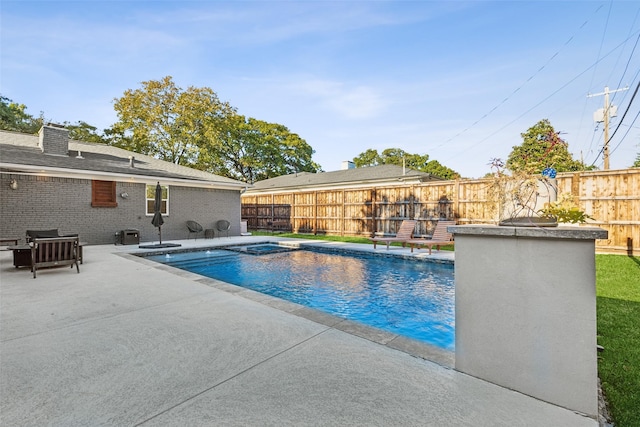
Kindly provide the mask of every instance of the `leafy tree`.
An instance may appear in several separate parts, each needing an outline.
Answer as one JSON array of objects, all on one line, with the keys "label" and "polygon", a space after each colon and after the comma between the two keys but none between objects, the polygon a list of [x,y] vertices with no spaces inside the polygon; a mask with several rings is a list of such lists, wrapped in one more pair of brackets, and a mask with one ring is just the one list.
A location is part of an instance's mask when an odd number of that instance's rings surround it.
[{"label": "leafy tree", "polygon": [[636,167],[640,167],[640,153],[638,153],[634,163],[634,164],[631,166],[635,168]]},{"label": "leafy tree", "polygon": [[227,120],[225,129],[209,136],[201,161],[200,167],[213,173],[252,183],[260,180],[297,172],[317,172],[321,167],[312,160],[313,150],[306,142],[283,125],[269,123],[252,118],[247,119],[241,115],[233,115]]},{"label": "leafy tree", "polygon": [[75,140],[85,142],[101,143],[106,144],[109,140],[103,135],[97,133],[97,128],[82,121],[78,121],[76,125],[71,124],[67,122],[64,123],[65,127],[69,130],[69,138]]},{"label": "leafy tree", "polygon": [[436,160],[429,160],[429,155],[410,154],[399,148],[390,148],[384,150],[380,155],[376,149],[369,149],[352,159],[356,167],[376,166],[386,164],[403,165],[410,169],[421,171],[446,179],[454,179],[460,175],[453,170],[447,167],[442,165]]},{"label": "leafy tree", "polygon": [[518,146],[514,146],[512,151],[507,158],[506,167],[513,172],[522,172],[530,174],[539,174],[546,168],[551,167],[561,172],[585,170],[587,167],[582,162],[574,160],[571,154],[568,150],[568,145],[559,135],[550,123],[548,119],[543,119],[524,133],[522,133],[523,143]]},{"label": "leafy tree", "polygon": [[227,103],[220,101],[216,93],[210,88],[202,88],[190,87],[185,90],[175,85],[170,75],[159,81],[143,81],[141,89],[127,90],[121,98],[115,100],[114,107],[118,115],[119,120],[110,132],[110,136],[115,136],[113,143],[123,148],[136,152],[153,156],[160,159],[182,165],[191,166],[199,163],[200,147],[205,145],[207,136],[213,136],[224,128],[227,117],[234,113],[234,109]]},{"label": "leafy tree", "polygon": [[42,113],[36,118],[26,112],[27,107],[23,104],[19,104],[15,103],[10,99],[0,95],[0,129],[4,130],[20,132],[34,134],[38,133],[44,122],[44,118]]},{"label": "leafy tree", "polygon": [[134,145],[132,136],[123,130],[118,128],[115,125],[112,127],[104,130],[104,138],[107,144],[110,145],[125,149],[129,149],[129,147],[133,147]]},{"label": "leafy tree", "polygon": [[430,160],[422,171],[444,179],[450,179],[448,180],[460,178],[460,174],[449,168],[445,166],[440,164],[437,160]]},{"label": "leafy tree", "polygon": [[353,158],[353,161],[356,167],[360,167],[375,166],[383,164],[383,161],[376,149],[367,149],[366,151]]}]

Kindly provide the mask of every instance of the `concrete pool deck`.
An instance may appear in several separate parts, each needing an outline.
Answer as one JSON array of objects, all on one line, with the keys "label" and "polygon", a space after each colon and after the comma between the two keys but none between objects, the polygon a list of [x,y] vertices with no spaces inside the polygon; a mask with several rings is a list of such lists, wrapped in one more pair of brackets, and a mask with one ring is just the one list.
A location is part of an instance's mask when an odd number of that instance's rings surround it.
[{"label": "concrete pool deck", "polygon": [[[452,370],[449,356],[384,333],[379,333],[296,305],[130,255],[142,251],[135,246],[86,246],[79,274],[67,267],[42,271],[35,280],[27,269],[14,269],[10,251],[0,251],[0,424],[21,426],[128,425],[160,426],[187,425],[325,425],[598,426],[595,420]],[[183,249],[283,239],[249,236],[180,242]],[[324,242],[319,244],[373,251],[372,246]],[[411,255],[408,249],[392,247],[389,252]],[[451,259],[454,253],[444,251],[431,256]],[[412,256],[429,257],[424,249]]]}]

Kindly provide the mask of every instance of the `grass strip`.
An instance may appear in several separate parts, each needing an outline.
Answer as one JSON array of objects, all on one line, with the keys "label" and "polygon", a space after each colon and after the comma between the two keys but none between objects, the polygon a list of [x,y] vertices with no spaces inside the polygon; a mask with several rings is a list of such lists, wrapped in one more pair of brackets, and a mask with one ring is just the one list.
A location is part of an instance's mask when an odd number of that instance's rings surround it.
[{"label": "grass strip", "polygon": [[[371,240],[365,237],[346,236],[324,235],[302,234],[282,232],[275,232],[275,233],[260,231],[252,231],[252,235],[257,236],[274,236],[290,238],[295,238],[311,240],[317,240],[334,241],[350,243],[367,244],[374,244]],[[454,250],[454,246],[452,245],[440,246],[440,250]],[[402,246],[401,242],[392,242],[390,246]],[[383,246],[379,242],[378,246]]]},{"label": "grass strip", "polygon": [[603,389],[608,405],[610,414],[616,427],[640,427],[640,257],[631,257],[620,255],[596,255],[597,313],[598,343],[605,349],[599,354],[598,369]]}]

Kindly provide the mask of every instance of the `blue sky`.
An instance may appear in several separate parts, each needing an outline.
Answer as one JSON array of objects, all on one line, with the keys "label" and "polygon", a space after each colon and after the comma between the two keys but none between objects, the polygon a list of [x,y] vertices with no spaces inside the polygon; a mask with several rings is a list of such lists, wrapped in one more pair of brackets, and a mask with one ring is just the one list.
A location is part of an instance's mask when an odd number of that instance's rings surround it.
[{"label": "blue sky", "polygon": [[489,171],[490,158],[506,158],[514,145],[522,143],[521,133],[546,117],[568,143],[574,157],[602,168],[603,126],[593,122],[593,113],[604,105],[604,97],[587,95],[629,86],[629,90],[611,95],[612,103],[618,106],[618,117],[612,120],[610,133],[620,126],[611,143],[611,169],[630,167],[640,149],[640,94],[630,102],[640,79],[640,4],[636,1],[502,1],[498,2],[418,1],[21,1],[3,0],[0,4],[1,43],[0,94],[28,107],[28,113],[56,122],[85,121],[103,130],[117,121],[112,101],[144,82],[170,76],[179,87],[209,87],[243,115],[284,125],[307,141],[315,150],[314,159],[326,171],[339,170],[342,161],[351,159],[367,149],[400,148],[410,153],[425,154],[467,177],[480,177]]}]

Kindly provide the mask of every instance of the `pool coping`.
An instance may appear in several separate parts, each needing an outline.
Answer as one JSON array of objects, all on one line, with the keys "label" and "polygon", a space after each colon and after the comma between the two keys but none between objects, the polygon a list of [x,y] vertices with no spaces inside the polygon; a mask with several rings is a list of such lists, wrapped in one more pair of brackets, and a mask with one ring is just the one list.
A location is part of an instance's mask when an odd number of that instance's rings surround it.
[{"label": "pool coping", "polygon": [[[226,246],[240,246],[236,244],[230,244],[186,248],[167,248],[151,251],[122,252],[117,255],[184,278],[189,278],[204,285],[212,287],[308,320],[370,341],[405,353],[409,355],[436,363],[446,368],[454,369],[455,363],[455,351],[446,350],[427,343],[347,319],[280,298],[191,272],[147,259],[148,256],[172,253],[180,253],[200,251],[211,249],[220,249]],[[416,260],[416,256],[408,256],[401,254],[365,251],[352,248],[327,247],[323,242],[296,242],[268,239],[262,241],[251,242],[251,245],[271,243],[284,244],[302,248],[306,246],[317,247],[326,250],[367,254],[373,254],[379,256]],[[453,260],[426,258],[421,258],[426,262],[453,265]]]}]

